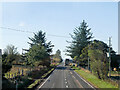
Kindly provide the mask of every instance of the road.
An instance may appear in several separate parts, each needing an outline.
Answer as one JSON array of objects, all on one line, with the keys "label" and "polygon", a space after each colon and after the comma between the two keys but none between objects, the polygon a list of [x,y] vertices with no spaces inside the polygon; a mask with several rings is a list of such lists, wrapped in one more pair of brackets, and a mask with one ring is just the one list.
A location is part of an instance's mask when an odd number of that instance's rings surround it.
[{"label": "road", "polygon": [[90,88],[94,90],[93,86],[92,86],[81,77],[75,72],[73,72],[75,71],[69,68],[71,67],[65,67],[64,64],[62,64],[58,66],[52,73],[39,87],[39,89],[44,88],[85,88],[83,89],[87,88],[86,89]]}]

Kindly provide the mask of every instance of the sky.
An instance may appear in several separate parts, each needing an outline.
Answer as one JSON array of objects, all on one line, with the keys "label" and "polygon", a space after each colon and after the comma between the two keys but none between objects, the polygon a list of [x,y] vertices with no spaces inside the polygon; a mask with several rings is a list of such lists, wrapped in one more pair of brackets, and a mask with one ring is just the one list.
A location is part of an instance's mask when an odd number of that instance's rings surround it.
[{"label": "sky", "polygon": [[[91,28],[91,33],[92,31],[94,38],[92,39],[96,39],[101,40],[108,44],[108,38],[112,36],[112,46],[115,51],[118,52],[118,3],[116,2],[6,2],[2,3],[2,27],[8,28],[12,28],[18,30],[28,31],[37,33],[40,29],[41,30],[46,33],[46,37],[47,41],[51,41],[53,45],[55,45],[53,49],[53,54],[55,53],[57,49],[61,49],[62,57],[65,58],[65,52],[66,46],[69,46],[69,43],[66,42],[66,40],[69,41],[73,40],[71,39],[69,34],[73,34],[73,30],[80,25],[80,24],[84,19],[87,24],[88,24],[88,28]],[[0,48],[4,49],[8,44],[10,44],[15,45],[20,53],[22,52],[22,48],[27,49],[28,49],[30,44],[26,43],[31,41],[27,38],[29,37],[33,37],[35,35],[32,33],[17,31],[15,31],[7,29],[0,28],[2,34],[2,38]],[[58,36],[65,36],[63,37],[56,37]]]}]

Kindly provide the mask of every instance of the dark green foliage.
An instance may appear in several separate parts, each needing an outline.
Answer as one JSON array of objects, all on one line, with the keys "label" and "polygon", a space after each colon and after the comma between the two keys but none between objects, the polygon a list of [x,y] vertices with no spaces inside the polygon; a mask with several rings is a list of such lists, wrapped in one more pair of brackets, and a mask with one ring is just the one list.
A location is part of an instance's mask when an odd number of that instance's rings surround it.
[{"label": "dark green foliage", "polygon": [[120,55],[112,55],[111,58],[111,66],[113,71],[113,68],[117,68],[118,71],[119,69],[119,65],[118,60],[120,60]]},{"label": "dark green foliage", "polygon": [[4,78],[6,77],[2,77],[2,88],[3,90],[6,89],[6,90],[12,88],[10,89],[15,88],[15,84],[10,81],[11,80]]},{"label": "dark green foliage", "polygon": [[[49,60],[49,55],[46,50],[44,46],[38,45],[33,45],[31,49],[30,47],[28,54],[27,52],[27,59],[28,65],[36,66],[43,65],[47,65],[47,62],[46,61]],[[47,59],[48,60],[46,60],[46,59]]]},{"label": "dark green foliage", "polygon": [[46,39],[45,38],[45,33],[44,33],[41,31],[37,32],[39,33],[34,33],[34,37],[32,38],[29,37],[29,39],[33,42],[31,43],[27,42],[32,46],[40,43],[44,46],[45,46]]},{"label": "dark green foliage", "polygon": [[106,51],[106,44],[100,41],[96,40],[95,40],[88,46],[90,47],[88,51],[88,56],[89,56],[91,61],[90,62],[90,67],[94,74],[100,79],[106,79],[107,78],[108,70],[108,61]]},{"label": "dark green foliage", "polygon": [[47,41],[45,37],[45,33],[41,32],[43,31],[38,31],[38,33],[34,33],[34,37],[32,38],[29,37],[30,41],[31,39],[31,43],[29,42],[27,43],[29,43],[31,47],[35,45],[39,45],[44,46],[45,50],[46,48],[47,53],[49,53],[49,55],[52,51],[52,47],[55,45],[51,45],[51,41],[47,43]]},{"label": "dark green foliage", "polygon": [[82,53],[79,58],[80,58],[79,61],[80,66],[84,67],[88,66],[88,46],[84,48],[83,47]]},{"label": "dark green foliage", "polygon": [[45,33],[44,33],[41,31],[39,31],[39,32],[35,34],[34,32],[34,37],[32,38],[28,38],[30,39],[32,43],[28,43],[30,44],[30,48],[26,55],[26,62],[28,65],[35,66],[44,65],[42,66],[46,65],[44,66],[49,66],[50,64],[50,54],[52,51],[53,44],[52,46],[51,43],[51,42],[46,43]]},{"label": "dark green foliage", "polygon": [[91,30],[89,27],[89,30],[87,24],[83,19],[83,21],[80,25],[79,27],[76,27],[73,33],[73,35],[70,34],[73,40],[71,40],[73,41],[69,43],[71,43],[70,46],[67,46],[67,50],[65,50],[69,53],[67,55],[71,56],[73,59],[75,57],[77,61],[81,58],[78,57],[81,55],[82,51],[82,49],[88,45],[89,42],[90,44],[90,40],[92,37],[92,33],[89,31]]}]

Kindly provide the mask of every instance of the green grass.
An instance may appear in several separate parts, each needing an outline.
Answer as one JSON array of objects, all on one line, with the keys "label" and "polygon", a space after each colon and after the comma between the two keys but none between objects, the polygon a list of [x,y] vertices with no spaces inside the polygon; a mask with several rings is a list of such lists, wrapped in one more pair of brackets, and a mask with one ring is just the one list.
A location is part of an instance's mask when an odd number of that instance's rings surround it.
[{"label": "green grass", "polygon": [[38,80],[34,80],[36,81],[27,87],[29,88],[32,88],[36,85],[41,81],[41,79],[37,79]]},{"label": "green grass", "polygon": [[72,69],[77,70],[79,70],[81,68],[73,66],[72,65]]},{"label": "green grass", "polygon": [[95,76],[90,73],[88,73],[82,70],[74,70],[80,75],[87,81],[94,85],[95,87],[100,88],[117,88],[117,86],[115,86],[110,83],[99,79]]}]

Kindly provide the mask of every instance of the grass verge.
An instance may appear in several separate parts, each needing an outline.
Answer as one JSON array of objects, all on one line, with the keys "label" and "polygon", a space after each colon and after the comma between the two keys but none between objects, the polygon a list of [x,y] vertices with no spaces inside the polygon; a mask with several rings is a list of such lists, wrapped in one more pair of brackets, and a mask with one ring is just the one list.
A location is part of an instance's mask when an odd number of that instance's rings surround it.
[{"label": "grass verge", "polygon": [[97,88],[114,88],[112,89],[116,88],[117,90],[118,87],[113,85],[110,83],[103,80],[98,79],[97,77],[90,73],[84,71],[80,69],[74,67],[75,71],[87,81]]},{"label": "grass verge", "polygon": [[50,70],[41,77],[43,79],[38,79],[34,81],[31,85],[28,86],[28,88],[34,88],[36,86],[45,78],[55,69],[53,68]]}]

